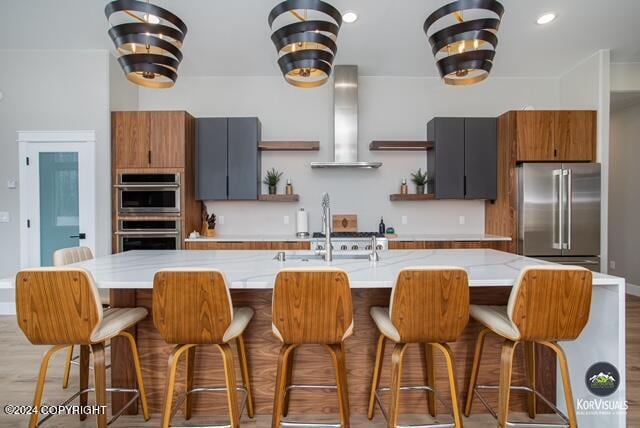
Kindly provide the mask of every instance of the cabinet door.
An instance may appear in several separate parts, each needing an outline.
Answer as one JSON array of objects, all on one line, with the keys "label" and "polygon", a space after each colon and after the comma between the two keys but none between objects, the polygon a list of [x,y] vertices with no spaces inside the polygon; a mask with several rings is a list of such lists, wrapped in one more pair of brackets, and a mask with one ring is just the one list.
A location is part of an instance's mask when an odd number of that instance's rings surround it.
[{"label": "cabinet door", "polygon": [[225,118],[197,118],[196,137],[196,198],[199,200],[227,200],[227,154],[228,120]]},{"label": "cabinet door", "polygon": [[555,160],[554,151],[554,128],[553,124],[555,116],[555,112],[549,111],[520,111],[516,113],[517,161],[551,161]]},{"label": "cabinet door", "polygon": [[181,111],[173,112],[150,112],[150,166],[161,168],[185,168],[186,118],[185,113]]},{"label": "cabinet door", "polygon": [[464,118],[435,118],[435,140],[434,144],[435,166],[434,184],[435,192],[436,199],[464,199],[464,141],[465,137],[464,132]]},{"label": "cabinet door", "polygon": [[466,118],[465,124],[465,199],[486,199],[495,200],[497,197],[497,120],[494,118]]},{"label": "cabinet door", "polygon": [[149,166],[149,135],[150,125],[148,112],[112,112],[112,127],[113,151],[116,168],[143,168]]},{"label": "cabinet door", "polygon": [[562,161],[595,161],[596,145],[596,127],[597,115],[595,111],[560,111],[556,113],[554,140],[555,138],[556,159]]},{"label": "cabinet door", "polygon": [[261,136],[261,127],[258,118],[228,118],[228,200],[257,200],[260,191],[261,167],[258,146]]}]

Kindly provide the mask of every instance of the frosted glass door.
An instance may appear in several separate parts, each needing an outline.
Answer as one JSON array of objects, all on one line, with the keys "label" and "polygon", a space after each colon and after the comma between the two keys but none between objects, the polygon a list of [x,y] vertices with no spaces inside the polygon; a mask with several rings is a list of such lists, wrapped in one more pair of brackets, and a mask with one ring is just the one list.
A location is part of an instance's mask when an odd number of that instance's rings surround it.
[{"label": "frosted glass door", "polygon": [[77,152],[39,152],[39,158],[40,232],[40,261],[42,266],[51,266],[53,262],[53,253],[58,249],[79,246],[79,186],[78,177],[79,165]]}]

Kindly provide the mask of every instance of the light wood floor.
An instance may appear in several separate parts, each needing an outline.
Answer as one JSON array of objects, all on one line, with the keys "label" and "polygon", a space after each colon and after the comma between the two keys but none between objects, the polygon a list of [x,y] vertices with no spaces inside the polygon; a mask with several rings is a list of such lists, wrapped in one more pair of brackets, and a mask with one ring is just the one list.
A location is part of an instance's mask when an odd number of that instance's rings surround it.
[{"label": "light wood floor", "polygon": [[[3,407],[8,404],[31,404],[35,384],[41,356],[46,347],[36,347],[28,343],[18,328],[13,316],[0,316],[0,341],[2,348],[0,355],[0,403]],[[640,409],[639,405],[640,393],[640,298],[627,295],[627,398],[630,402],[627,420],[629,428],[640,427]],[[52,362],[45,391],[45,402],[49,404],[57,403],[70,394],[61,388],[64,352],[60,352]],[[49,421],[45,427],[95,427],[95,419],[90,417],[84,422],[80,422],[76,416],[59,416]],[[118,427],[154,427],[159,425],[159,415],[154,415],[151,421],[145,423],[141,416],[122,416],[111,426]],[[352,427],[362,427],[381,428],[385,426],[383,418],[378,410],[373,422],[363,417],[352,416]],[[479,414],[465,420],[465,428],[482,428],[496,425],[490,416]],[[23,416],[9,416],[0,410],[0,427],[27,427],[27,418]],[[244,427],[270,427],[270,417],[260,416],[251,421],[245,416],[241,422]],[[79,383],[75,365],[70,382],[71,389]],[[321,420],[338,420],[324,414]],[[192,423],[213,422],[200,420],[194,418]],[[174,423],[183,422],[178,415]],[[292,413],[295,408],[295,401],[292,401]]]}]

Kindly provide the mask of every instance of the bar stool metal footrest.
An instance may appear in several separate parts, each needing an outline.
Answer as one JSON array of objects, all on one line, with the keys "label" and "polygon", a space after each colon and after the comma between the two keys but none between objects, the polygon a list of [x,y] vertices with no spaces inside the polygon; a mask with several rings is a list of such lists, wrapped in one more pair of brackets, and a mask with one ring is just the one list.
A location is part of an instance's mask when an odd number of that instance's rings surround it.
[{"label": "bar stool metal footrest", "polygon": [[[401,391],[431,391],[437,399],[446,407],[447,407],[437,391],[429,385],[411,385],[398,388]],[[420,424],[404,425],[398,424],[395,428],[455,428],[455,424],[452,422],[450,423]],[[388,422],[388,415],[380,397],[379,393],[391,392],[391,388],[387,387],[377,388],[375,395],[376,401],[379,406],[384,418]],[[448,409],[452,414],[452,409]]]},{"label": "bar stool metal footrest", "polygon": [[[323,423],[297,422],[292,421],[290,422],[285,421],[281,421],[279,426],[284,427],[299,428],[303,427],[326,428],[340,428],[343,426],[339,423],[329,423],[331,422]],[[337,385],[324,385],[298,384],[291,384],[286,387],[285,392],[285,399],[287,394],[289,394],[291,390],[296,389],[335,390],[337,390]]]},{"label": "bar stool metal footrest", "polygon": [[[564,422],[563,424],[546,422],[542,423],[532,422],[506,422],[506,426],[522,428],[535,428],[543,426],[545,427],[560,428],[569,428],[570,426],[568,417],[546,398],[536,390],[526,386],[514,386],[510,386],[510,390],[523,391],[534,394],[553,410]],[[480,389],[489,390],[495,390],[499,389],[499,385],[476,385],[474,393],[480,401],[493,417],[497,420],[498,416],[494,410],[489,405],[479,391]]]},{"label": "bar stool metal footrest", "polygon": [[[106,392],[128,393],[134,393],[133,398],[128,401],[106,424],[109,425],[116,421],[124,412],[129,407],[137,401],[140,397],[140,393],[139,389],[123,388],[106,388]],[[65,401],[55,406],[66,406],[82,394],[90,392],[95,392],[95,388],[91,387],[77,392],[72,395]],[[36,426],[38,427],[57,414],[48,414],[39,421]],[[98,406],[88,404],[87,407]]]},{"label": "bar stool metal footrest", "polygon": [[[187,391],[179,397],[175,404],[171,413],[171,420],[175,416],[178,410],[182,406],[188,395],[196,393],[209,392],[226,392],[229,390],[225,387],[198,387]],[[240,413],[239,417],[240,419],[245,408],[248,395],[246,388],[241,386],[236,387],[236,391],[244,393],[240,406]],[[231,423],[218,425],[189,425],[189,428],[231,428]],[[174,425],[170,425],[170,428],[182,428],[182,427]]]}]

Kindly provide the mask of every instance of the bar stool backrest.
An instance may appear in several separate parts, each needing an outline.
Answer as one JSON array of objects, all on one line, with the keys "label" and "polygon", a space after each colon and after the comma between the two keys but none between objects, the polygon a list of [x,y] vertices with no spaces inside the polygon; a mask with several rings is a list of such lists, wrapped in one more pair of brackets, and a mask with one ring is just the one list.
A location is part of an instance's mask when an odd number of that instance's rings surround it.
[{"label": "bar stool backrest", "polygon": [[507,309],[508,316],[518,329],[522,340],[530,341],[539,340],[551,341],[564,340],[574,340],[579,336],[588,321],[590,313],[592,289],[592,272],[582,267],[570,266],[529,266],[522,270],[518,279],[511,292]]},{"label": "bar stool backrest", "polygon": [[217,344],[224,343],[223,337],[233,318],[233,309],[229,290],[225,276],[220,270],[213,269],[179,268],[162,269],[155,274],[152,300],[154,325],[168,344]]},{"label": "bar stool backrest", "polygon": [[402,343],[442,343],[456,340],[467,325],[469,318],[469,291],[468,276],[465,269],[458,267],[445,267],[432,266],[405,268],[399,272],[391,297],[389,312],[392,323],[399,333]]},{"label": "bar stool backrest", "polygon": [[276,278],[273,295],[272,310],[272,320],[275,334],[286,344],[302,344],[306,343],[321,344],[339,344],[353,332],[353,313],[352,300],[349,277],[344,270],[332,268],[314,268],[312,269],[284,269],[279,272]]},{"label": "bar stool backrest", "polygon": [[53,255],[53,262],[54,266],[62,266],[83,261],[94,259],[91,249],[87,247],[79,247],[72,247],[60,249],[55,251]]},{"label": "bar stool backrest", "polygon": [[16,277],[16,307],[18,323],[25,335],[32,344],[60,345],[67,344],[90,344],[92,333],[102,321],[103,313],[99,295],[92,276],[88,271],[80,268],[50,267],[21,270]]}]

